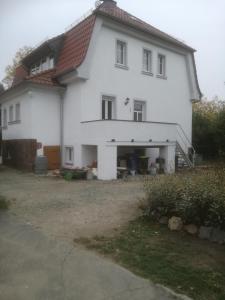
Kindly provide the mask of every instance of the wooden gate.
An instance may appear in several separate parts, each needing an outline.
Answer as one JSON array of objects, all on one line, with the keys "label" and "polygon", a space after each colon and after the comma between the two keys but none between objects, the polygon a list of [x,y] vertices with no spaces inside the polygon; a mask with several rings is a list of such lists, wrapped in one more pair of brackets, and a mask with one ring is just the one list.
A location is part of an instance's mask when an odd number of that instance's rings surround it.
[{"label": "wooden gate", "polygon": [[44,146],[44,155],[47,157],[48,161],[48,169],[51,170],[59,169],[60,167],[60,146]]}]

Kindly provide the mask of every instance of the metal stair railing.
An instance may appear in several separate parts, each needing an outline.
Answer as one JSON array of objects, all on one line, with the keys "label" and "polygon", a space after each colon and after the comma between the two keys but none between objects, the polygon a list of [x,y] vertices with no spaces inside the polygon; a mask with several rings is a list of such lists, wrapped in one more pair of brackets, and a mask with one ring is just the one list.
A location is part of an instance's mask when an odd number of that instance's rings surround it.
[{"label": "metal stair railing", "polygon": [[184,152],[184,151],[178,142],[176,142],[177,151],[181,154],[182,158],[185,162],[187,166],[191,168],[194,167],[194,164],[192,160],[190,159],[188,154]]},{"label": "metal stair railing", "polygon": [[[180,140],[177,139],[176,144],[178,150],[189,167],[194,167],[195,163],[195,160],[196,152],[191,142],[183,129],[180,124],[177,124],[176,128]],[[182,142],[182,147],[181,145]]]}]

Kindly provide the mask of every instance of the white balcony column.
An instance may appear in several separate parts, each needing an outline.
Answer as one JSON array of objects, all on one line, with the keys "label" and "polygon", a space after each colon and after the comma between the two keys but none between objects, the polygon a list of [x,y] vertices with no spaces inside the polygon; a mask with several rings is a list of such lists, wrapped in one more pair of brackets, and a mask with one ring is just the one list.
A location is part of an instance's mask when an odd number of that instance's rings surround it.
[{"label": "white balcony column", "polygon": [[98,171],[98,179],[103,180],[110,180],[117,179],[117,146],[112,146],[98,145],[97,155]]},{"label": "white balcony column", "polygon": [[161,147],[160,150],[160,158],[164,158],[165,162],[164,167],[164,172],[167,174],[173,174],[175,171],[175,150],[176,146],[174,145],[166,145],[168,146]]}]

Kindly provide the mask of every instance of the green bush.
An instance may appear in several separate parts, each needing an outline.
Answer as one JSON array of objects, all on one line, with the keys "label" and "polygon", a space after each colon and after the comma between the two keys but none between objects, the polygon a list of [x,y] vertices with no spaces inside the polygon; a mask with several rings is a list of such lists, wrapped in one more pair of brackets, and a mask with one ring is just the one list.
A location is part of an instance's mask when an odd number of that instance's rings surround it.
[{"label": "green bush", "polygon": [[222,101],[203,101],[193,105],[193,144],[198,153],[202,155],[206,159],[223,159],[225,156],[225,103]]},{"label": "green bush", "polygon": [[0,195],[0,210],[1,210],[5,209],[3,210],[8,209],[9,204],[7,200],[5,199],[6,198]]},{"label": "green bush", "polygon": [[64,179],[68,181],[75,180],[85,180],[86,178],[86,174],[87,172],[83,170],[76,169],[72,170],[68,170],[64,169],[66,170],[62,170],[61,173]]},{"label": "green bush", "polygon": [[145,180],[145,190],[148,202],[148,214],[155,218],[158,218],[162,216],[178,216],[182,218],[185,223],[193,223],[197,225],[201,225],[218,227],[225,230],[225,170],[222,169],[218,170],[201,171],[197,173],[190,173],[178,175],[160,176]]}]

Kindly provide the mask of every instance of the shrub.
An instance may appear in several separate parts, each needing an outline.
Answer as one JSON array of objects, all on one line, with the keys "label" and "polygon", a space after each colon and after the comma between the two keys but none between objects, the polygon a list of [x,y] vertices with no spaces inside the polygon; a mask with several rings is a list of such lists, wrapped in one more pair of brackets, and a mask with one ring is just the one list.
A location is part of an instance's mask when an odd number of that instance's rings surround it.
[{"label": "shrub", "polygon": [[5,199],[6,198],[0,195],[0,210],[7,209],[8,209],[9,204],[7,200]]},{"label": "shrub", "polygon": [[219,158],[223,159],[225,156],[225,103],[222,101],[203,101],[193,105],[193,144],[199,154],[202,154],[205,159]]},{"label": "shrub", "polygon": [[197,225],[201,225],[217,227],[225,230],[225,169],[213,170],[201,171],[197,173],[190,173],[178,175],[160,176],[145,180],[145,190],[148,202],[148,214],[158,219],[161,216],[166,216],[170,217],[175,215],[182,218],[185,223],[193,223]]}]

